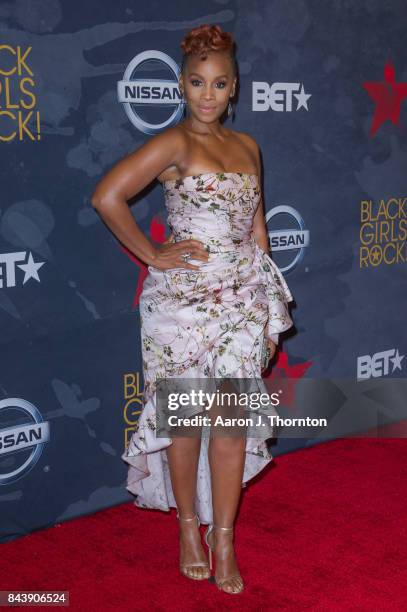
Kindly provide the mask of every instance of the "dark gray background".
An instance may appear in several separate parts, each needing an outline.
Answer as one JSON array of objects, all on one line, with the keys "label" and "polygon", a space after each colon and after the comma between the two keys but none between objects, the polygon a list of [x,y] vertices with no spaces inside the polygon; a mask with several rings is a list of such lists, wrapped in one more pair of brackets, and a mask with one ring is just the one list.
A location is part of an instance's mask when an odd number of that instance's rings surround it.
[{"label": "dark gray background", "polygon": [[[125,439],[123,376],[141,371],[139,318],[136,294],[139,270],[89,204],[94,185],[115,162],[138,147],[149,137],[135,130],[117,100],[116,85],[131,59],[145,49],[161,50],[180,63],[180,42],[188,30],[202,23],[217,23],[237,37],[240,72],[240,96],[232,129],[247,131],[257,140],[263,153],[265,209],[287,203],[301,213],[312,238],[301,264],[286,277],[295,298],[295,333],[287,336],[282,345],[292,367],[307,363],[306,377],[355,377],[357,356],[397,347],[404,354],[406,339],[404,319],[406,289],[404,264],[360,270],[358,261],[360,200],[406,196],[406,107],[403,103],[398,127],[386,121],[374,137],[368,136],[375,106],[363,87],[363,81],[382,81],[385,61],[392,59],[398,82],[407,82],[405,35],[407,11],[403,0],[345,0],[205,1],[96,2],[66,3],[56,0],[19,0],[0,4],[0,43],[32,48],[29,63],[34,72],[36,108],[41,114],[41,141],[1,142],[0,244],[2,254],[26,250],[45,263],[39,271],[40,284],[31,278],[24,286],[20,270],[16,286],[0,290],[1,349],[0,398],[21,397],[33,403],[50,423],[50,438],[37,465],[17,483],[0,487],[1,540],[5,541],[36,529],[132,499],[125,489],[126,466],[120,459]],[[254,80],[304,83],[309,109],[283,113],[251,111],[251,84]],[[132,213],[148,236],[152,221],[165,222],[162,187],[155,183],[133,202]],[[280,440],[274,450],[276,455],[307,444],[307,440]],[[18,457],[0,455],[1,473],[18,466]]]}]

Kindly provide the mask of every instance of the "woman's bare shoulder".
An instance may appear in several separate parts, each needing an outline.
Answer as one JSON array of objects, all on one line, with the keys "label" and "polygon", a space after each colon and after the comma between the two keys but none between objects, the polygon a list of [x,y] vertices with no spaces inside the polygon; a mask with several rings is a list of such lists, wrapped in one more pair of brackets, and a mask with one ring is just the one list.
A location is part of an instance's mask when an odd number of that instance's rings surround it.
[{"label": "woman's bare shoulder", "polygon": [[258,149],[258,145],[254,137],[249,134],[245,132],[239,131],[233,131],[232,133],[248,146],[252,148],[253,150],[257,150]]},{"label": "woman's bare shoulder", "polygon": [[175,126],[158,133],[146,140],[143,144],[120,160],[112,167],[98,183],[92,197],[99,201],[119,197],[126,200],[138,193],[146,186],[169,168],[177,168],[185,157],[185,137],[182,131]]},{"label": "woman's bare shoulder", "polygon": [[179,168],[183,164],[187,154],[189,144],[188,135],[181,125],[176,125],[166,129],[159,133],[150,140],[151,145],[157,150],[170,152],[171,150],[171,155],[167,154],[166,159],[166,163],[163,163],[163,168],[156,178],[161,182],[165,180],[173,178],[173,176],[178,176]]},{"label": "woman's bare shoulder", "polygon": [[248,156],[255,164],[260,173],[260,150],[258,145],[254,137],[249,134],[245,132],[237,131],[231,131],[233,135],[241,145],[243,149],[245,149]]},{"label": "woman's bare shoulder", "polygon": [[185,132],[179,125],[175,125],[165,129],[157,134],[150,138],[149,142],[154,143],[154,145],[167,145],[173,148],[177,148],[186,144],[186,136]]}]

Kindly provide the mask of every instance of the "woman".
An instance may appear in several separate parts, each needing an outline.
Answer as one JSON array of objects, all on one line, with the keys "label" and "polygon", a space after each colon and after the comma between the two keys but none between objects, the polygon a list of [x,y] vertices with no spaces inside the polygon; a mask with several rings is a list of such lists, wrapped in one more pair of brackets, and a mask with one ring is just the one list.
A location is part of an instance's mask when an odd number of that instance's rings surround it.
[{"label": "woman", "polygon": [[[156,437],[156,383],[159,378],[260,377],[263,342],[265,338],[272,358],[280,333],[292,326],[286,303],[293,299],[283,276],[268,254],[268,241],[260,189],[260,156],[257,144],[249,135],[224,128],[219,121],[227,107],[229,115],[237,84],[237,72],[232,35],[215,25],[202,25],[188,33],[181,45],[184,55],[178,86],[187,106],[187,116],[181,123],[153,137],[137,150],[118,163],[99,183],[92,198],[93,205],[121,242],[148,265],[149,274],[144,282],[140,303],[144,388],[144,406],[138,426],[122,458],[129,464],[128,490],[136,495],[135,505],[166,510],[176,506],[180,530],[180,571],[187,577],[197,580],[210,578],[213,551],[216,559],[215,580],[218,587],[228,593],[240,593],[243,587],[233,547],[233,528],[242,486],[272,460],[265,439],[218,435],[173,437]],[[165,243],[154,247],[138,227],[126,202],[156,178],[163,186],[172,234]],[[199,528],[201,522],[209,524],[205,537],[209,550],[210,566],[202,546]]]}]

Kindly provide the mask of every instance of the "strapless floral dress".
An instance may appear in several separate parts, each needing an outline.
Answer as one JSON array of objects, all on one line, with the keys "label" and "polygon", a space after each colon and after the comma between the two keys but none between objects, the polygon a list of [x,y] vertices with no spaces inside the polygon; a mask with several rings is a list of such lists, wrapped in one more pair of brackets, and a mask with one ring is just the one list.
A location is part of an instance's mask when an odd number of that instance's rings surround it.
[{"label": "strapless floral dress", "polygon": [[[270,257],[257,245],[252,234],[252,221],[261,198],[261,191],[257,175],[237,172],[208,172],[162,183],[168,215],[168,223],[175,241],[193,238],[202,241],[209,253],[208,262],[190,259],[191,263],[201,266],[198,271],[179,267],[163,271],[150,265],[140,298],[141,342],[143,374],[144,378],[143,405],[137,428],[121,458],[128,464],[127,488],[134,496],[137,507],[167,510],[176,506],[172,488],[166,449],[172,442],[171,438],[156,437],[156,380],[163,378],[261,378],[261,350],[264,332],[277,344],[279,334],[294,325],[287,306],[293,297],[280,270]],[[212,523],[211,479],[208,458],[208,437],[202,436],[198,469],[195,507],[202,524]],[[246,438],[245,464],[242,487],[272,460],[264,433],[261,438]]]}]

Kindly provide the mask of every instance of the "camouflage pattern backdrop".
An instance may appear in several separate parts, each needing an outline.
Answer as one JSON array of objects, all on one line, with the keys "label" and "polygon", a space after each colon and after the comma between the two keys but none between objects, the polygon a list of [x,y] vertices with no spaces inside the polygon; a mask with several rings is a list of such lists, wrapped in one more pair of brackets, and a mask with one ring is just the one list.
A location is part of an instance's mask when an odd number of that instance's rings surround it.
[{"label": "camouflage pattern backdrop", "polygon": [[[296,329],[284,335],[277,362],[268,377],[374,379],[405,377],[406,217],[407,12],[404,0],[224,0],[166,1],[64,2],[60,0],[17,0],[0,3],[0,129],[2,196],[0,206],[1,367],[0,376],[0,535],[2,542],[59,522],[133,499],[125,488],[127,467],[119,457],[137,423],[141,405],[142,382],[138,301],[147,267],[117,241],[92,207],[89,199],[99,178],[118,160],[144,143],[150,136],[183,119],[176,79],[181,58],[180,42],[188,30],[203,23],[217,23],[237,37],[240,87],[235,121],[227,120],[226,126],[252,134],[262,148],[265,207],[274,260],[284,272],[296,302],[292,312]],[[162,242],[168,233],[162,188],[157,181],[130,202],[133,217],[153,242]],[[278,439],[275,455],[316,442],[317,438]],[[360,409],[356,430],[374,424]]]}]

